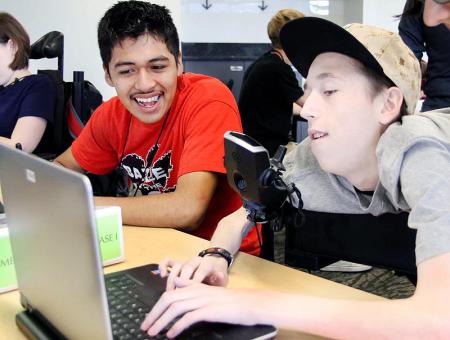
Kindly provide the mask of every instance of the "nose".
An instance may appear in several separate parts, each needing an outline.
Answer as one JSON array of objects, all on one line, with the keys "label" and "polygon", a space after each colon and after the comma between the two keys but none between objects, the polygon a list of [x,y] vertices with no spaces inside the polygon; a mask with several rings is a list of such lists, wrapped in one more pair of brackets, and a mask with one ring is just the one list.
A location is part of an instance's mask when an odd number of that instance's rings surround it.
[{"label": "nose", "polygon": [[303,107],[300,114],[302,118],[309,121],[314,118],[318,117],[318,111],[317,106],[318,100],[320,100],[319,96],[314,92],[316,91],[312,91],[307,95],[309,96],[304,96],[304,102]]},{"label": "nose", "polygon": [[136,76],[135,85],[134,85],[137,91],[138,90],[142,92],[150,92],[155,86],[156,82],[150,71],[146,69],[140,69]]}]

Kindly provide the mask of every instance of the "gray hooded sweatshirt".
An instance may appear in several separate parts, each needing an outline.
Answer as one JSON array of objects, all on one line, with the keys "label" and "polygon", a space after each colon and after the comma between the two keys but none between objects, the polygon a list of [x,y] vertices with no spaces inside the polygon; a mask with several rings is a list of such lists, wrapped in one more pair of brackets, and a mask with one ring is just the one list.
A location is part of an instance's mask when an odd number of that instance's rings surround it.
[{"label": "gray hooded sweatshirt", "polygon": [[419,263],[430,258],[450,251],[450,108],[402,117],[402,121],[390,125],[382,135],[377,146],[376,155],[378,160],[379,180],[373,195],[367,195],[357,191],[346,178],[328,173],[321,169],[318,162],[311,151],[309,138],[306,139],[287,155],[284,164],[286,168],[284,178],[287,183],[295,183],[302,195],[305,209],[315,211],[356,214],[371,214],[376,216],[385,213],[409,212],[408,226],[417,230],[416,245],[416,262]]}]

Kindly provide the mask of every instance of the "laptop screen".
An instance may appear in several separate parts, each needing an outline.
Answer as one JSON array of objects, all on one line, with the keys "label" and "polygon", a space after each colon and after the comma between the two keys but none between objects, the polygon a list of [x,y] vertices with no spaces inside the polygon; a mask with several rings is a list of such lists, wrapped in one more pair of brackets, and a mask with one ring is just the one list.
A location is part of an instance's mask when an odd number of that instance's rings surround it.
[{"label": "laptop screen", "polygon": [[29,309],[36,309],[49,320],[69,338],[88,339],[95,335],[95,338],[112,338],[109,323],[108,311],[96,231],[92,190],[87,177],[23,152],[0,145],[0,178],[17,278],[23,305]]},{"label": "laptop screen", "polygon": [[[29,314],[44,318],[48,321],[67,338],[80,339],[111,339],[117,323],[110,324],[114,314],[123,315],[120,319],[127,317],[130,321],[137,320],[133,329],[139,329],[140,322],[156,301],[164,290],[165,282],[159,275],[149,275],[158,265],[148,265],[110,274],[105,285],[101,264],[94,214],[94,207],[91,186],[87,177],[20,151],[0,146],[0,177],[19,289],[21,294],[22,303],[26,309],[38,311]],[[271,326],[258,326],[252,327],[218,324],[200,325],[196,324],[193,331],[199,333],[195,327],[202,328],[202,335],[195,338],[202,339],[228,338],[235,339],[265,339],[276,334],[275,328]],[[114,304],[111,298],[123,289],[134,291],[129,295],[138,300],[125,308],[128,312],[123,314],[121,308],[122,302]],[[110,294],[110,309],[106,297],[106,289]],[[132,331],[127,323],[127,331]],[[141,302],[145,302],[145,306],[140,306]],[[123,277],[118,281],[119,274]]]}]

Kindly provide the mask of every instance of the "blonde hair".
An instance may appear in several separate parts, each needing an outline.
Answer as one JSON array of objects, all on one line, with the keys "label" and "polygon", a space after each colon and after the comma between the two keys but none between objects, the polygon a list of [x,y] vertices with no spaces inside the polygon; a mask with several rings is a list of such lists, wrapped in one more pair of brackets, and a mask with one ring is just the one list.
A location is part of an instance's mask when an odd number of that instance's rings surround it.
[{"label": "blonde hair", "polygon": [[273,48],[282,48],[280,43],[279,36],[281,29],[286,23],[294,19],[301,18],[305,16],[303,13],[294,9],[282,9],[275,14],[271,19],[268,24],[267,28],[267,32],[272,44]]}]

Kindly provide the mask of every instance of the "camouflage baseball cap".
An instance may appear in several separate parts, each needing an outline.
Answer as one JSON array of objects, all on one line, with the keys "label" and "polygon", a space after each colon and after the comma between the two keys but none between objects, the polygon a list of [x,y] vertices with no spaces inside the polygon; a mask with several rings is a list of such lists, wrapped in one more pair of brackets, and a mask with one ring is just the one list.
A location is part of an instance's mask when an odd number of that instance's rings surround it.
[{"label": "camouflage baseball cap", "polygon": [[308,73],[310,65],[319,54],[327,52],[335,52],[346,55],[358,60],[365,65],[378,73],[386,76],[402,91],[406,105],[408,114],[413,114],[420,94],[421,73],[419,62],[413,53],[403,42],[398,34],[377,27],[360,24],[352,24],[342,27],[324,19],[312,17],[306,17],[293,20],[284,25],[280,35],[280,39],[284,50],[289,59],[305,78]]}]

